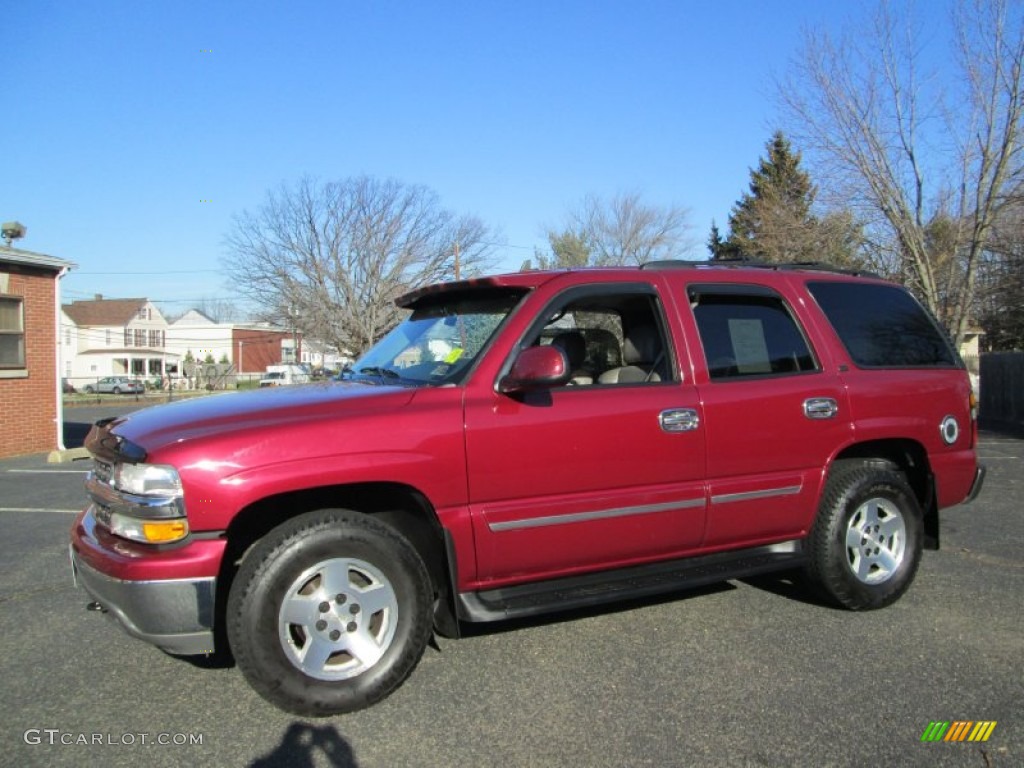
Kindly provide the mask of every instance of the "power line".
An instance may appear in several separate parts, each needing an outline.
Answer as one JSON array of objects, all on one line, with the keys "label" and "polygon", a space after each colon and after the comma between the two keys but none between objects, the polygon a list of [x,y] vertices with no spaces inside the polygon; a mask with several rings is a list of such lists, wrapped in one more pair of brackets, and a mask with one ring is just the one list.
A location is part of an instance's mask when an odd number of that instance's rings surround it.
[{"label": "power line", "polygon": [[495,247],[508,248],[527,250],[533,250],[535,246],[516,245],[505,243],[501,243],[478,241],[478,244]]},{"label": "power line", "polygon": [[[194,303],[199,304],[204,302],[217,301],[236,303],[241,303],[243,300],[236,296],[205,296],[188,298],[170,299],[132,296],[131,298],[144,298],[148,301],[155,303]],[[87,300],[93,300],[97,292],[92,292],[62,289],[62,295],[67,298],[76,298],[81,297]],[[109,297],[110,300],[116,300],[122,297]],[[107,295],[103,293],[104,299],[108,299]]]},{"label": "power line", "polygon": [[196,269],[192,270],[178,270],[156,271],[125,271],[121,270],[115,271],[74,271],[73,275],[122,275],[145,276],[154,276],[180,274],[215,273],[222,273],[222,270],[206,269]]}]

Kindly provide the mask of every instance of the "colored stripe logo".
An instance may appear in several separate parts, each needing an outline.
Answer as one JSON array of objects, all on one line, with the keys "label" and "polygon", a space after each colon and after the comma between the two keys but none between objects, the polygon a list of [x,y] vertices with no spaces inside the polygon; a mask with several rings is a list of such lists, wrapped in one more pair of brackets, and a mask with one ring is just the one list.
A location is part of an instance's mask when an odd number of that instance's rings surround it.
[{"label": "colored stripe logo", "polygon": [[997,721],[931,721],[919,740],[923,742],[936,742],[940,741],[953,742],[984,742],[988,740],[997,725]]}]

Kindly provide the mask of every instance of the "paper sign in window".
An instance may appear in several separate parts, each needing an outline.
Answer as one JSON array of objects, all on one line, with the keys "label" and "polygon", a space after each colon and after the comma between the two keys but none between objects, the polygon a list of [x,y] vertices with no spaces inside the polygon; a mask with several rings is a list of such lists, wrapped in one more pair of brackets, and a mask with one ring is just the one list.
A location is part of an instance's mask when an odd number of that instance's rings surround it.
[{"label": "paper sign in window", "polygon": [[757,319],[745,319],[733,318],[728,320],[729,331],[738,373],[745,374],[771,373],[771,366],[762,322]]}]

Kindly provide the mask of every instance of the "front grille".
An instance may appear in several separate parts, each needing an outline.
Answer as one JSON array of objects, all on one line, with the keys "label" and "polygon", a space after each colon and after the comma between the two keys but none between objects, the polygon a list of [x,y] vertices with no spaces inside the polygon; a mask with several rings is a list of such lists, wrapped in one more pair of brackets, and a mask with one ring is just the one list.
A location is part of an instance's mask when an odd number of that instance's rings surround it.
[{"label": "front grille", "polygon": [[93,467],[93,473],[96,478],[105,484],[110,485],[113,477],[113,466],[108,463],[94,458]]},{"label": "front grille", "polygon": [[111,526],[111,518],[112,512],[109,508],[98,503],[94,503],[92,507],[94,517],[98,523],[109,530]]}]

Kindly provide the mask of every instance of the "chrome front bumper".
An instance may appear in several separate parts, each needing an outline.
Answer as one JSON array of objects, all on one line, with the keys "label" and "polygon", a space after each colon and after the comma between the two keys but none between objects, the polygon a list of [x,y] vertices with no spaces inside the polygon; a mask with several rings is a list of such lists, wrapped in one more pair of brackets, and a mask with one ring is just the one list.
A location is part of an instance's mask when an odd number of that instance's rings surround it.
[{"label": "chrome front bumper", "polygon": [[141,581],[125,581],[112,578],[92,568],[77,558],[71,550],[71,564],[76,584],[82,586],[100,605],[107,614],[117,620],[129,634],[173,654],[182,655],[210,654],[214,652],[213,622],[216,579]]}]

